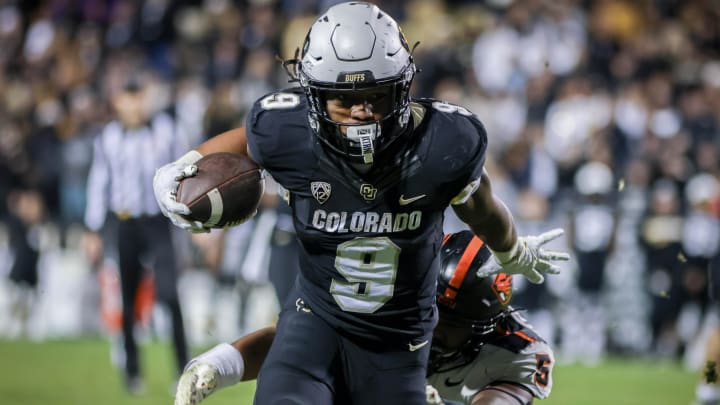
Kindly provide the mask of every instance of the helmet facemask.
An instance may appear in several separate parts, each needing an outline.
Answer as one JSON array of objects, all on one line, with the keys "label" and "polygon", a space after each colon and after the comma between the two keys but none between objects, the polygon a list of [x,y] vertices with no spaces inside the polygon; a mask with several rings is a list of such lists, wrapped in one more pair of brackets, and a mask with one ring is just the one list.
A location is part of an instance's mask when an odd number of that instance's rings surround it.
[{"label": "helmet facemask", "polygon": [[459,344],[455,344],[451,346],[445,346],[441,340],[434,340],[431,349],[429,365],[429,373],[445,372],[471,363],[479,353],[482,347],[496,330],[498,326],[510,313],[510,309],[505,309],[491,316],[473,319],[459,314],[452,310],[448,310],[439,305],[440,315],[442,324],[441,328],[463,331],[466,335]]},{"label": "helmet facemask", "polygon": [[438,279],[436,297],[440,318],[431,352],[431,362],[434,371],[447,371],[446,367],[459,367],[472,361],[486,342],[493,337],[499,325],[511,312],[509,305],[512,293],[512,277],[503,273],[489,276],[480,276],[478,271],[491,262],[491,252],[484,243],[469,231],[463,231],[450,235],[444,239],[441,254],[442,267]]},{"label": "helmet facemask", "polygon": [[[409,65],[400,77],[366,83],[324,83],[303,79],[302,68],[298,69],[300,82],[310,102],[309,116],[310,122],[318,137],[325,145],[335,152],[345,156],[352,162],[370,164],[374,162],[376,154],[380,153],[402,134],[409,121],[409,90],[414,72],[414,65]],[[335,102],[348,109],[355,104],[366,103],[373,106],[373,111],[382,112],[380,119],[350,124],[333,120],[328,110],[328,102]],[[371,95],[369,99],[362,100],[365,94]],[[378,96],[382,99],[372,99]]]}]

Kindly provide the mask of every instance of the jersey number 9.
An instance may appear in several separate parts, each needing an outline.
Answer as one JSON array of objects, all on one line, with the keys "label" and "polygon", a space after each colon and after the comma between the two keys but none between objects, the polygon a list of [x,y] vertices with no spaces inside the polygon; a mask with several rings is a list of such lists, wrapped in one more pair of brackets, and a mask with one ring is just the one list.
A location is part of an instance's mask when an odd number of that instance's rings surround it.
[{"label": "jersey number 9", "polygon": [[335,262],[335,268],[346,280],[333,279],[330,289],[330,292],[341,309],[348,312],[367,313],[374,313],[393,297],[394,285],[396,278],[399,258],[401,249],[387,237],[379,237],[371,238],[359,237],[343,243],[338,246]]}]

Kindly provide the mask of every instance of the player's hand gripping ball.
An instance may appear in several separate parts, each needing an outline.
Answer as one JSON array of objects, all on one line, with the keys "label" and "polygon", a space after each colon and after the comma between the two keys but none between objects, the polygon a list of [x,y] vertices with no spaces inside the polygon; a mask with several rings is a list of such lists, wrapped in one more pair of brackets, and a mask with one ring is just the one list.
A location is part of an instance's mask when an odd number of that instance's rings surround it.
[{"label": "player's hand gripping ball", "polygon": [[197,170],[195,174],[180,181],[177,191],[177,202],[184,204],[189,208],[190,213],[182,215],[185,219],[201,223],[204,228],[223,228],[237,225],[246,221],[256,214],[264,189],[264,179],[262,171],[258,165],[247,156],[240,154],[220,152],[206,155],[195,163]]}]

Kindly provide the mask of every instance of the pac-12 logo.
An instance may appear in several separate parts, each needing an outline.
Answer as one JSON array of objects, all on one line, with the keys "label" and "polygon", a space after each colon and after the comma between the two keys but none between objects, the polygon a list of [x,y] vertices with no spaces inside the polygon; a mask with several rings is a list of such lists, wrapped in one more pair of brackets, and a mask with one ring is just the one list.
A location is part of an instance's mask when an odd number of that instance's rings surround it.
[{"label": "pac-12 logo", "polygon": [[331,194],[331,185],[326,182],[315,181],[310,183],[311,189],[311,193],[315,198],[321,205],[325,203],[329,198]]}]

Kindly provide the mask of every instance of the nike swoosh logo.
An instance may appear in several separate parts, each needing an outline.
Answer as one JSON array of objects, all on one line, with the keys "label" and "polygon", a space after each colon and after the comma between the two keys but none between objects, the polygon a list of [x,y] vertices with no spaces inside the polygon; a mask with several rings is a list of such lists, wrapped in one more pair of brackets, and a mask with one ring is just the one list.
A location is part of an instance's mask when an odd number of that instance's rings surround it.
[{"label": "nike swoosh logo", "polygon": [[444,383],[447,387],[451,387],[456,386],[462,384],[464,380],[462,379],[456,382],[450,381],[449,377],[447,377]]},{"label": "nike swoosh logo", "polygon": [[426,340],[418,344],[414,345],[412,343],[408,343],[408,350],[412,352],[416,351],[428,344],[428,340]]},{"label": "nike swoosh logo", "polygon": [[399,204],[402,206],[410,204],[423,198],[427,196],[424,194],[422,195],[421,195],[409,198],[404,198],[404,195],[401,195],[399,199]]}]

